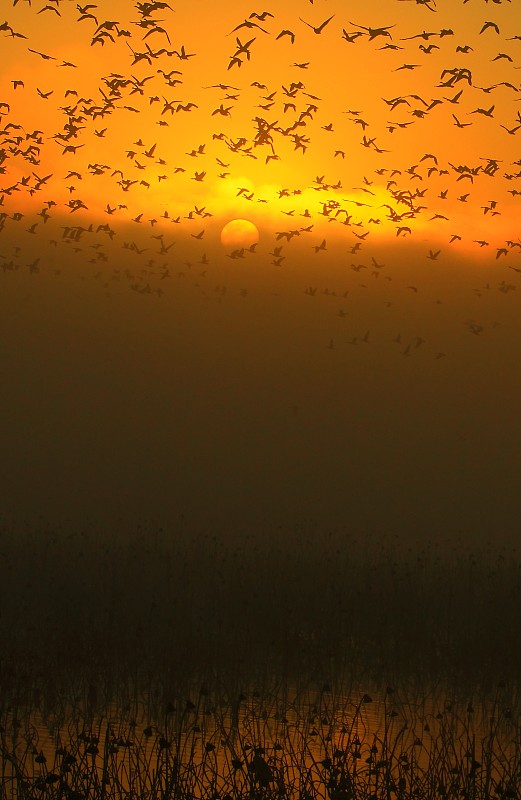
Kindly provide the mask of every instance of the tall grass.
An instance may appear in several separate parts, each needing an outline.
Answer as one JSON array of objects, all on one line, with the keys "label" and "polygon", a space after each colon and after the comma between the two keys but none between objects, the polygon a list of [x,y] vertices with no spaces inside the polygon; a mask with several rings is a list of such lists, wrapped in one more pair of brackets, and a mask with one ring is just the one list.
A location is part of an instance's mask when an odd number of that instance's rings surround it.
[{"label": "tall grass", "polygon": [[324,536],[311,529],[279,530],[260,537],[227,538],[186,532],[181,522],[177,531],[142,528],[103,536],[88,529],[74,533],[51,530],[0,530],[0,638],[2,642],[0,683],[23,690],[24,675],[41,681],[48,674],[69,684],[82,675],[104,693],[126,675],[143,674],[149,682],[158,673],[167,682],[195,676],[202,681],[224,671],[233,676],[255,675],[259,667],[290,680],[314,675],[331,682],[338,675],[367,676],[380,685],[424,679],[426,685],[474,685],[489,693],[499,680],[516,681],[521,657],[521,560],[517,552],[434,545],[409,550],[394,539],[377,538],[362,540],[338,530]]},{"label": "tall grass", "polygon": [[506,703],[506,688],[497,686],[494,698],[483,704],[457,701],[442,693],[400,695],[392,686],[376,695],[354,690],[349,695],[313,682],[297,687],[281,682],[240,691],[238,686],[192,687],[191,693],[166,702],[147,694],[118,699],[112,708],[98,704],[93,696],[70,698],[67,714],[57,705],[52,712],[12,706],[2,710],[0,742],[1,800],[44,798],[108,800],[163,800],[287,798],[346,800],[412,800],[518,798],[521,781],[521,730],[518,716]]}]

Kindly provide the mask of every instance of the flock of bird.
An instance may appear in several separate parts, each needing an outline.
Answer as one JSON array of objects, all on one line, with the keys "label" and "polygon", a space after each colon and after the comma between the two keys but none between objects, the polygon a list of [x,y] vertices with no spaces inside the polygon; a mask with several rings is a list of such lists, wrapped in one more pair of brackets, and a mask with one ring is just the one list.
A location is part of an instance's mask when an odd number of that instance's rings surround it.
[{"label": "flock of bird", "polygon": [[[505,30],[491,15],[488,0],[387,0],[396,17],[390,24],[363,24],[340,6],[321,16],[318,2],[303,2],[288,25],[288,10],[245,10],[237,3],[237,20],[225,30],[210,58],[198,41],[198,18],[194,10],[189,42],[177,42],[176,4],[157,0],[129,2],[129,19],[103,19],[111,5],[60,1],[13,0],[11,19],[0,22],[2,49],[9,76],[0,89],[0,273],[51,271],[60,249],[91,266],[93,275],[108,288],[111,280],[127,279],[131,290],[161,297],[168,278],[183,278],[196,268],[198,284],[219,257],[215,233],[232,215],[253,219],[262,231],[259,245],[233,247],[224,257],[236,261],[266,253],[268,266],[283,269],[294,259],[321,260],[328,251],[342,252],[346,267],[356,275],[365,269],[375,283],[400,277],[387,274],[379,253],[414,241],[416,258],[427,229],[429,239],[421,258],[436,265],[452,255],[488,252],[498,271],[495,288],[506,294],[516,289],[521,267],[521,240],[518,225],[521,178],[521,110],[521,29]],[[438,13],[482,5],[485,14],[473,31],[436,25]],[[352,84],[357,82],[358,58],[369,74],[373,95],[365,108],[351,108]],[[207,78],[195,97],[187,95],[186,84],[193,90],[192,65],[208,61]],[[326,82],[322,73],[325,46],[346,64]],[[78,42],[90,49],[90,59],[73,57]],[[421,336],[404,345],[407,356],[425,342]],[[335,165],[335,178],[315,174],[317,162],[325,170]],[[30,65],[29,75],[13,75],[14,64]],[[229,208],[219,199],[219,185],[228,187]],[[386,87],[395,87],[400,80],[404,92],[388,98]],[[472,320],[465,327],[478,336],[484,326]],[[411,73],[428,74],[417,91]],[[369,2],[364,12],[372,17],[382,4]],[[503,13],[512,0],[490,0]],[[273,63],[284,63],[286,72],[275,71],[267,53],[273,52]],[[369,342],[368,334],[361,332],[350,343]],[[416,296],[419,286],[404,284],[404,291]],[[318,285],[303,289],[309,298],[317,295]],[[114,71],[103,72],[104,61],[113,59]],[[465,161],[446,155],[454,152],[466,151]],[[174,229],[182,239],[182,247],[169,236]],[[59,55],[71,40],[70,58]],[[411,23],[420,20],[422,28],[410,33]],[[44,20],[41,38],[34,21]],[[69,79],[67,89],[60,90],[64,73]],[[121,268],[120,251],[130,260]],[[489,72],[502,80],[487,81]],[[220,298],[226,287],[216,286]]]}]

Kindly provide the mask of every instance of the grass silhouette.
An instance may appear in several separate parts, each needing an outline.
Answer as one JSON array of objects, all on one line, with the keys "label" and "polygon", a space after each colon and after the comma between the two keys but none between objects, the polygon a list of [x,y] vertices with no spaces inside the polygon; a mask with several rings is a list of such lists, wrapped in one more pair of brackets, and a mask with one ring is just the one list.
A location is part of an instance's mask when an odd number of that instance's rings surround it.
[{"label": "grass silhouette", "polygon": [[145,526],[107,539],[89,529],[72,535],[43,527],[40,531],[3,529],[1,536],[0,800],[46,798],[73,800],[163,800],[284,798],[346,800],[518,798],[521,784],[521,741],[518,667],[521,662],[518,610],[521,598],[520,563],[516,552],[430,544],[416,549],[385,538],[359,539],[336,530],[321,538],[311,527],[233,540],[188,533],[181,523],[176,533]]},{"label": "grass silhouette", "polygon": [[2,776],[0,798],[66,798],[70,800],[122,798],[152,800],[207,798],[227,800],[285,798],[346,800],[431,799],[463,797],[484,800],[494,797],[518,798],[521,781],[521,746],[519,719],[506,704],[506,687],[497,687],[493,700],[480,706],[449,699],[445,692],[403,697],[390,687],[374,698],[366,692],[347,696],[311,682],[296,689],[287,684],[269,685],[239,693],[236,685],[228,696],[223,688],[193,687],[190,695],[166,702],[145,695],[121,696],[110,710],[95,704],[93,696],[68,696],[68,712],[58,704],[52,711],[22,705],[2,710],[0,765]]},{"label": "grass silhouette", "polygon": [[241,676],[254,675],[257,665],[288,680],[317,675],[329,682],[335,675],[368,676],[381,685],[423,679],[425,684],[476,685],[486,691],[500,680],[517,680],[521,651],[518,609],[521,604],[521,560],[516,552],[435,545],[414,549],[384,538],[360,541],[340,530],[321,537],[310,527],[226,541],[209,535],[186,533],[181,524],[176,532],[144,527],[109,538],[88,530],[73,534],[51,530],[3,530],[0,536],[1,602],[0,632],[4,670],[67,676],[72,671],[89,675],[112,674],[114,680],[139,671],[151,674],[198,676],[202,682],[219,671]]}]

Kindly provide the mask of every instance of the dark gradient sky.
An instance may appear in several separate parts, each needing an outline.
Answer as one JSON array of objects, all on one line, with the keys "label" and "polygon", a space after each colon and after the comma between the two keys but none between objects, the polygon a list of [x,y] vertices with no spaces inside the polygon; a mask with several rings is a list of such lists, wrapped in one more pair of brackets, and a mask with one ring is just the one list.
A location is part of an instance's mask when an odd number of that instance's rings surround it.
[{"label": "dark gradient sky", "polygon": [[[110,525],[175,521],[182,514],[198,528],[246,530],[301,522],[373,532],[398,532],[415,540],[457,534],[507,538],[516,533],[519,490],[519,308],[517,292],[497,289],[497,270],[451,262],[430,268],[417,259],[387,268],[393,282],[368,278],[365,289],[359,273],[345,266],[314,277],[317,293],[311,297],[301,274],[274,274],[259,252],[254,267],[213,264],[211,277],[199,278],[195,269],[173,280],[163,296],[132,291],[123,280],[109,280],[104,290],[95,279],[78,280],[65,261],[61,275],[7,274],[2,297],[1,331],[4,392],[1,396],[3,513],[13,520],[40,519],[81,526],[87,521]],[[423,271],[417,293],[409,289],[409,272]]]}]

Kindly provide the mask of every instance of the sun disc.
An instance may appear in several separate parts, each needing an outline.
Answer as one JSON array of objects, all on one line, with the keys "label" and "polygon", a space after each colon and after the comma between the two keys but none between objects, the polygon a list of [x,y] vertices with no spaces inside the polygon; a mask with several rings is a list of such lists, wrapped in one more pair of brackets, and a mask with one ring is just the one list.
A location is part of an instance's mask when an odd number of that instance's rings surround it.
[{"label": "sun disc", "polygon": [[242,219],[233,219],[224,226],[221,232],[221,242],[225,247],[232,246],[247,247],[259,241],[259,232],[255,224],[248,220]]}]

